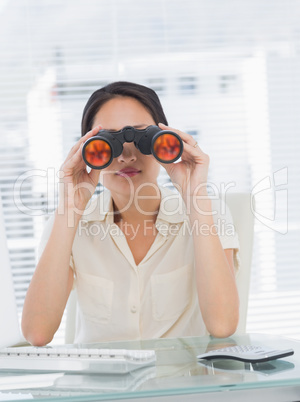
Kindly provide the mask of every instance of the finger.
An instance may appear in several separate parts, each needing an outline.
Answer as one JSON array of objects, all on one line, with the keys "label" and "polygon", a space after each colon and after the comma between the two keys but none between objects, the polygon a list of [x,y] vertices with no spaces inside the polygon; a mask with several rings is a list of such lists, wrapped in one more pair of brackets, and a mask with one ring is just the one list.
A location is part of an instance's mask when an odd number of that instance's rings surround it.
[{"label": "finger", "polygon": [[157,162],[158,163],[165,169],[169,176],[171,175],[174,168],[174,164],[176,163],[164,163],[160,161],[156,160]]},{"label": "finger", "polygon": [[83,135],[79,141],[84,142],[89,138],[92,137],[92,136],[97,134],[102,128],[102,126],[101,125],[97,125],[84,135]]},{"label": "finger", "polygon": [[96,186],[99,180],[100,173],[100,169],[91,169],[90,174],[89,172],[89,176],[92,181]]},{"label": "finger", "polygon": [[185,142],[183,144],[184,148],[182,156],[182,159],[184,159],[187,155],[193,159],[198,163],[209,163],[209,155],[208,155],[202,151],[198,145],[197,146],[197,147],[192,146]]},{"label": "finger", "polygon": [[179,135],[183,140],[184,141],[190,145],[193,146],[196,142],[193,136],[184,132],[166,125],[162,123],[159,123],[159,127],[163,129],[164,130],[168,130],[173,131]]},{"label": "finger", "polygon": [[71,149],[67,157],[67,159],[70,158],[72,158],[74,154],[78,151],[78,149],[82,143],[83,144],[86,141],[91,137],[97,134],[102,128],[102,126],[100,125],[98,125],[81,137]]},{"label": "finger", "polygon": [[77,153],[78,147],[86,141],[93,136],[97,134],[102,127],[101,125],[98,125],[93,128],[93,129],[88,132],[78,140],[78,142],[74,145],[74,149],[72,154],[74,154],[76,151]]},{"label": "finger", "polygon": [[82,152],[83,144],[82,142],[79,146],[79,147],[75,153],[71,156],[69,160],[64,164],[65,168],[70,169],[76,167],[78,168],[81,164],[84,169],[86,166],[82,157]]}]

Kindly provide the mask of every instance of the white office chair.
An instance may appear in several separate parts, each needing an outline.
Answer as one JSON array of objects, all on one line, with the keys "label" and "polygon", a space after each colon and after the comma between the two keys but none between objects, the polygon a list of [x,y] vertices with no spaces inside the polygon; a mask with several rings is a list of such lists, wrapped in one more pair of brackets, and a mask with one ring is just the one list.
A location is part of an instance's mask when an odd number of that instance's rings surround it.
[{"label": "white office chair", "polygon": [[0,348],[14,345],[25,342],[25,340],[21,333],[18,316],[17,307],[13,283],[13,278],[10,261],[4,222],[4,215],[2,207],[1,191],[0,194],[0,254],[1,258],[0,269],[0,320],[1,324],[0,337]]},{"label": "white office chair", "polygon": [[225,199],[226,203],[228,206],[232,215],[234,225],[239,238],[240,250],[239,249],[240,262],[241,262],[239,271],[236,278],[238,291],[240,300],[240,317],[238,327],[235,334],[242,334],[246,332],[246,327],[250,281],[252,254],[253,245],[254,223],[254,216],[251,207],[251,202],[253,208],[255,207],[253,198],[251,199],[251,194],[247,193],[227,193]]},{"label": "white office chair", "polygon": [[[253,243],[254,223],[254,216],[251,209],[251,195],[247,193],[228,193],[225,198],[225,202],[229,208],[232,215],[235,228],[239,238],[240,248],[239,254],[241,263],[239,271],[236,278],[240,301],[240,319],[236,333],[242,334],[246,332],[246,327],[250,281],[251,264]],[[73,343],[75,332],[76,310],[77,299],[76,294],[76,290],[73,290],[70,295],[66,309],[67,309],[65,339],[65,343]]]},{"label": "white office chair", "polygon": [[66,314],[65,335],[65,342],[66,344],[70,344],[74,342],[75,333],[76,327],[76,323],[77,301],[77,294],[76,289],[75,289],[71,291],[67,304],[66,309]]}]

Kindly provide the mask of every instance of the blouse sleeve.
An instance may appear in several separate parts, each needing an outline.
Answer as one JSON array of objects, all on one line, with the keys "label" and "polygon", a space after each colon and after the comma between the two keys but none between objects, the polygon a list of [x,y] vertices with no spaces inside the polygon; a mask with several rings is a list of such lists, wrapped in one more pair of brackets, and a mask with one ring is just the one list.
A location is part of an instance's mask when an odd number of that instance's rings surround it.
[{"label": "blouse sleeve", "polygon": [[[44,229],[41,237],[40,240],[37,251],[37,256],[38,260],[39,260],[45,248],[50,236],[53,227],[55,215],[53,213],[48,219],[44,227]],[[70,260],[70,266],[75,273],[75,265],[72,252],[71,251]]]},{"label": "blouse sleeve", "polygon": [[213,218],[223,249],[233,249],[234,265],[236,274],[238,271],[240,266],[239,247],[239,243],[238,236],[235,229],[233,222],[232,216],[229,208],[227,204],[221,199],[212,199],[212,204]]}]

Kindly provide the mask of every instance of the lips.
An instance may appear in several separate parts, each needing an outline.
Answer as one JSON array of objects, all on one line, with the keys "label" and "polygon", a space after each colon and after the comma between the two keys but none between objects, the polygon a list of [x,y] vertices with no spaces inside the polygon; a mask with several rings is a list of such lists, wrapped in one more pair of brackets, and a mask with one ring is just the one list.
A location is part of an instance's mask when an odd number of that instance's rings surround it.
[{"label": "lips", "polygon": [[140,170],[133,168],[130,167],[122,169],[119,171],[115,173],[118,175],[133,175],[137,174],[141,172]]}]

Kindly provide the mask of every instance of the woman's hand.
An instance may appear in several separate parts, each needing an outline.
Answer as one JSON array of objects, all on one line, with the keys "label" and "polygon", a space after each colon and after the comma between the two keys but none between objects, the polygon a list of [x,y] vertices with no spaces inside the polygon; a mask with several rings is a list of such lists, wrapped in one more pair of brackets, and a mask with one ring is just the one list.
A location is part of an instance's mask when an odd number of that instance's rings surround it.
[{"label": "woman's hand", "polygon": [[159,127],[163,130],[169,130],[173,131],[179,135],[183,142],[183,152],[181,156],[181,162],[167,164],[158,162],[166,169],[174,185],[184,198],[190,196],[201,193],[206,193],[206,187],[209,163],[209,156],[202,151],[198,145],[195,148],[196,141],[192,136],[188,134],[163,124],[159,122]]},{"label": "woman's hand", "polygon": [[94,192],[98,182],[100,174],[100,170],[96,170],[92,169],[89,174],[86,169],[86,165],[82,157],[82,151],[83,145],[87,139],[97,134],[102,127],[98,125],[82,137],[71,149],[66,159],[60,169],[60,180],[59,203],[62,206],[69,209],[75,209],[79,212],[83,212],[87,204]]}]

